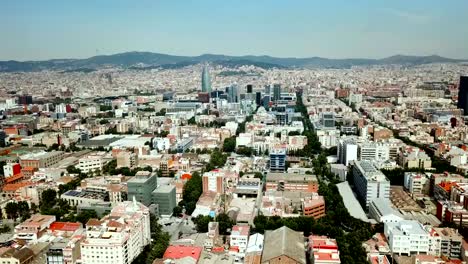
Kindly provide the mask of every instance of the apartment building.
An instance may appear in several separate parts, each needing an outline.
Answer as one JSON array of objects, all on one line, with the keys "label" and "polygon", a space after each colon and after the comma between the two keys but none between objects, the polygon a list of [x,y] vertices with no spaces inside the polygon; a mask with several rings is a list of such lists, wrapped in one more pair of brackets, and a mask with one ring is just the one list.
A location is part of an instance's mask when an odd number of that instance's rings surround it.
[{"label": "apartment building", "polygon": [[429,252],[430,242],[430,235],[424,227],[419,222],[412,220],[401,220],[403,221],[384,223],[384,233],[388,241],[388,244],[392,252],[399,255],[426,254]]},{"label": "apartment building", "polygon": [[100,220],[96,219],[90,219],[86,225],[85,239],[81,244],[81,257],[82,263],[93,264],[129,264],[141,253],[146,245],[150,244],[151,240],[150,223],[150,216],[149,209],[141,203],[134,200],[121,203],[112,209],[111,213]]},{"label": "apartment building", "polygon": [[341,262],[339,255],[338,245],[335,239],[328,238],[327,236],[320,236],[312,235],[307,239],[309,239],[308,246],[308,250],[310,254],[310,263],[317,264],[340,264]]},{"label": "apartment building", "polygon": [[101,171],[103,166],[103,155],[89,155],[87,156],[79,159],[77,164],[76,167],[82,171],[82,172],[87,173],[91,171]]},{"label": "apartment building", "polygon": [[321,218],[321,217],[325,216],[325,202],[324,197],[317,194],[318,193],[312,193],[314,194],[310,197],[305,198],[302,205],[303,211],[303,215],[312,217],[315,219]]},{"label": "apartment building", "polygon": [[236,225],[232,227],[232,231],[230,237],[230,242],[229,240],[230,247],[237,257],[242,258],[244,258],[248,244],[250,232],[250,226],[248,225]]},{"label": "apartment building", "polygon": [[349,165],[351,161],[354,161],[358,159],[358,146],[354,138],[352,137],[346,137],[348,138],[343,138],[339,140],[337,150],[338,159],[339,163],[343,164],[347,167]]}]

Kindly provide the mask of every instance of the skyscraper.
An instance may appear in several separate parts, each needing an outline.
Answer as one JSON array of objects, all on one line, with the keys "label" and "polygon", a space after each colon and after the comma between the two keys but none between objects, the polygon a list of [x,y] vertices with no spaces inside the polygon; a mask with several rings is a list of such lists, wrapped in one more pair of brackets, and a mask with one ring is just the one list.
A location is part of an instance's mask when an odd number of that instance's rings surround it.
[{"label": "skyscraper", "polygon": [[202,92],[205,92],[210,93],[212,90],[211,86],[211,82],[209,74],[208,67],[209,66],[205,65],[202,72]]},{"label": "skyscraper", "polygon": [[281,92],[281,88],[280,84],[274,84],[273,89],[273,101],[275,101],[276,102],[280,100]]},{"label": "skyscraper", "polygon": [[458,102],[457,107],[464,110],[464,115],[468,115],[468,76],[461,76],[460,78],[459,89],[458,98]]},{"label": "skyscraper", "polygon": [[228,88],[228,102],[234,103],[238,103],[240,101],[240,97],[239,90],[237,84],[234,84],[229,87]]}]

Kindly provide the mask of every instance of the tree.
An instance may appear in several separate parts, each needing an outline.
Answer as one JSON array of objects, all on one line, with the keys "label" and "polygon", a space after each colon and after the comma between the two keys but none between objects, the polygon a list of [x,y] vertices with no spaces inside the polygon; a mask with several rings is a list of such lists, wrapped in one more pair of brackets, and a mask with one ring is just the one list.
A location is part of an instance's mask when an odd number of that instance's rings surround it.
[{"label": "tree", "polygon": [[173,209],[173,216],[178,217],[182,214],[182,207],[178,206],[175,206]]},{"label": "tree", "polygon": [[193,221],[196,225],[196,228],[197,232],[201,233],[205,233],[208,232],[208,224],[213,221],[213,217],[209,216],[200,215],[193,219]]},{"label": "tree", "polygon": [[236,144],[236,137],[225,138],[223,145],[223,152],[233,152],[235,150]]},{"label": "tree", "polygon": [[57,198],[57,192],[53,189],[48,189],[44,191],[43,190],[41,197],[42,198],[41,203],[41,207],[52,207],[56,204]]},{"label": "tree", "polygon": [[18,216],[18,204],[15,202],[10,202],[6,204],[5,208],[5,212],[7,216],[8,219],[16,219]]},{"label": "tree", "polygon": [[81,222],[84,226],[88,221],[89,219],[94,218],[98,218],[98,216],[95,210],[85,210],[76,216],[76,221]]},{"label": "tree", "polygon": [[234,224],[234,222],[227,214],[223,213],[222,213],[217,216],[216,217],[215,221],[219,223],[219,233],[223,235],[227,235],[228,228],[229,229],[231,229]]}]

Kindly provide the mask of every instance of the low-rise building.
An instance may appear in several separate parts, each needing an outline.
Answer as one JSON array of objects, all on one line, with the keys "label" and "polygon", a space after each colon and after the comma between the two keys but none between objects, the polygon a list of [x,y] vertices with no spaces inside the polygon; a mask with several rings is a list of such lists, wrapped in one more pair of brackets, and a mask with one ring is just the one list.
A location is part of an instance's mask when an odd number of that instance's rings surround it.
[{"label": "low-rise building", "polygon": [[321,218],[321,217],[325,216],[325,201],[324,197],[317,194],[318,193],[313,193],[313,195],[304,199],[302,209],[303,207],[303,215],[312,217],[315,219]]},{"label": "low-rise building", "polygon": [[310,259],[311,263],[316,264],[339,264],[341,263],[339,255],[338,245],[335,239],[332,239],[325,236],[320,236],[310,235],[308,245],[308,250],[310,254]]}]

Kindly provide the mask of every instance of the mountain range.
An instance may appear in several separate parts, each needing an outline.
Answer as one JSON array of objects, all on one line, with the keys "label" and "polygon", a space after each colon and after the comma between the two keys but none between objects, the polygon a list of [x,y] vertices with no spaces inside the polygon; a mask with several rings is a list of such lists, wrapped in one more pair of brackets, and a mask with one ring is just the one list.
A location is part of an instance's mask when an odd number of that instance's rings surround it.
[{"label": "mountain range", "polygon": [[385,65],[391,64],[406,65],[410,66],[433,63],[456,63],[467,62],[468,60],[464,60],[447,58],[436,55],[426,56],[415,56],[397,55],[381,59],[334,59],[318,57],[300,58],[283,58],[267,56],[255,56],[251,55],[243,56],[233,56],[210,54],[206,54],[198,56],[180,56],[148,52],[126,52],[117,54],[96,56],[84,59],[59,59],[40,61],[0,61],[0,72],[22,72],[46,70],[71,71],[80,71],[87,72],[106,67],[118,67],[142,70],[158,68],[166,69],[173,68],[178,68],[200,63],[208,62],[212,64],[229,66],[234,67],[245,65],[252,65],[268,69],[269,68],[348,68],[352,66]]}]

